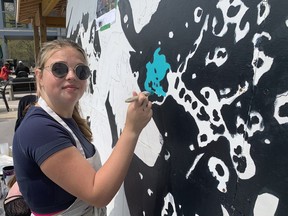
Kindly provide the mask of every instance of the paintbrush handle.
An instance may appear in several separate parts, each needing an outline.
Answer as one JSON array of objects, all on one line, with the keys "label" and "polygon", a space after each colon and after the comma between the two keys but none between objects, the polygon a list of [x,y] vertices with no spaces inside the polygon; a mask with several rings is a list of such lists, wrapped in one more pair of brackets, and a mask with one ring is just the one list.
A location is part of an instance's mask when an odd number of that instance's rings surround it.
[{"label": "paintbrush handle", "polygon": [[135,101],[138,100],[138,96],[132,96],[134,97],[130,97],[125,100],[126,103],[130,103]]},{"label": "paintbrush handle", "polygon": [[[126,99],[125,101],[126,103],[130,103],[135,101],[138,100],[138,94],[137,96],[133,96]],[[148,97],[150,94],[148,91],[143,91],[142,93]]]}]

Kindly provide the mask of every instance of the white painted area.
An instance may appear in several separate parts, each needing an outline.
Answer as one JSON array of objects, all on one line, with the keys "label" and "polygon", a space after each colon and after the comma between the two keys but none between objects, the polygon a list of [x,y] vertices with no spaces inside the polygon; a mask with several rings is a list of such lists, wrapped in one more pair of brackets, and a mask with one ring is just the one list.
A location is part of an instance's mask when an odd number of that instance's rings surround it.
[{"label": "white painted area", "polygon": [[[205,64],[206,66],[211,63],[214,63],[219,67],[225,63],[228,58],[228,53],[227,53],[225,48],[216,47],[214,51],[214,54],[212,58],[211,59],[209,58],[210,52],[208,52],[207,57],[206,55],[205,62],[206,62]],[[226,55],[223,57],[218,57],[220,51],[221,52]]]},{"label": "white painted area", "polygon": [[[262,24],[270,13],[271,6],[269,5],[268,1],[261,1],[257,6],[258,12],[257,23],[258,25]],[[264,12],[262,11],[264,6],[264,9],[265,7]]]},{"label": "white painted area", "polygon": [[191,167],[187,173],[186,175],[186,179],[188,179],[190,175],[193,171],[195,168],[195,167],[200,159],[201,159],[204,154],[203,153],[198,155],[197,155]]},{"label": "white painted area", "polygon": [[[93,132],[95,147],[100,146],[99,150],[103,161],[106,161],[111,152],[112,139],[107,115],[105,105],[106,100],[109,94],[109,101],[113,109],[116,121],[119,137],[125,123],[126,112],[128,105],[124,102],[127,97],[131,96],[133,91],[139,92],[139,88],[136,82],[138,77],[133,75],[129,66],[129,55],[130,47],[125,38],[124,35],[119,33],[120,24],[117,22],[110,27],[110,29],[99,33],[102,51],[101,56],[96,62],[93,58],[90,59],[91,67],[97,69],[97,75],[96,84],[94,87],[94,95],[87,94],[82,98],[81,102],[83,113],[87,116],[91,116],[91,128]],[[159,142],[159,132],[155,124],[152,119],[142,132],[139,138],[135,152],[148,166],[153,166],[161,149],[161,146]],[[87,34],[82,34],[83,36],[82,42],[84,47],[92,47],[88,42],[90,31],[87,31]]]},{"label": "white painted area", "polygon": [[[228,25],[232,24],[236,24],[235,31],[235,41],[236,43],[242,39],[248,34],[250,27],[249,21],[245,23],[243,28],[240,27],[240,23],[239,20],[242,20],[248,9],[246,5],[240,0],[236,0],[232,1],[228,0],[222,0],[217,3],[216,7],[221,10],[224,21],[225,22],[221,31],[220,31],[217,35],[213,29],[213,32],[215,35],[220,37],[225,35],[227,33],[228,29]],[[240,7],[240,8],[237,14],[233,17],[228,16],[228,11],[230,7]],[[214,17],[213,20],[213,27],[215,27],[218,22],[216,17]],[[243,22],[242,25],[243,27]]]},{"label": "white painted area", "polygon": [[274,216],[278,206],[279,199],[273,195],[268,193],[266,193],[259,195],[257,198],[254,209],[254,216]]},{"label": "white painted area", "polygon": [[114,201],[111,201],[107,207],[107,215],[112,216],[129,216],[130,214],[128,208],[127,202],[124,190],[124,188],[123,183],[120,189],[117,194],[113,200]]},{"label": "white painted area", "polygon": [[158,157],[162,147],[162,145],[160,145],[160,133],[157,128],[154,121],[153,120],[148,123],[148,124],[143,130],[140,137],[139,137],[137,145],[135,150],[135,154],[141,159],[145,162],[145,164],[151,167],[154,166],[155,163]]},{"label": "white painted area", "polygon": [[[263,75],[270,70],[271,67],[273,63],[273,58],[266,55],[264,51],[259,49],[256,45],[258,42],[259,39],[260,41],[264,38],[266,38],[269,40],[271,40],[271,36],[267,32],[263,32],[260,34],[255,34],[252,40],[252,41],[254,45],[253,58],[251,62],[251,64],[253,67],[254,73],[253,84],[257,86],[258,82]],[[258,66],[257,67],[259,60],[263,61],[263,64]]]},{"label": "white painted area", "polygon": [[149,196],[152,196],[153,195],[153,191],[150,189],[148,189],[147,192]]},{"label": "white painted area", "polygon": [[131,7],[133,8],[133,16],[135,28],[136,32],[139,33],[145,25],[147,25],[150,21],[151,17],[156,11],[158,7],[160,0],[140,0],[142,1],[136,0],[130,0]]},{"label": "white painted area", "polygon": [[229,213],[228,212],[223,205],[221,205],[222,213],[223,211],[223,216],[229,216]]},{"label": "white painted area", "polygon": [[274,116],[276,120],[277,120],[279,124],[284,124],[288,122],[288,117],[286,116],[280,116],[280,113],[279,113],[281,106],[284,106],[287,102],[288,104],[288,91],[286,92],[285,92],[279,95],[277,95],[274,105],[275,105],[274,112]]},{"label": "white painted area", "polygon": [[199,23],[201,20],[203,12],[203,9],[200,7],[196,7],[194,11],[194,19],[195,23]]},{"label": "white painted area", "polygon": [[172,206],[173,210],[174,210],[172,214],[169,214],[169,215],[174,216],[178,216],[177,215],[175,211],[175,209],[176,209],[173,195],[170,193],[169,193],[165,196],[164,201],[164,205],[161,212],[161,216],[163,216],[168,215],[168,213],[166,210],[168,209],[169,204]]},{"label": "white painted area", "polygon": [[[208,162],[208,166],[210,171],[212,174],[216,179],[219,183],[217,187],[218,190],[222,193],[226,193],[227,191],[227,185],[229,178],[229,172],[228,168],[224,162],[218,158],[214,157],[211,157]],[[216,166],[221,166],[223,171],[223,175],[219,175],[216,168],[218,167]]]},{"label": "white painted area", "polygon": [[[97,69],[97,77],[93,96],[89,93],[84,94],[80,102],[82,112],[85,117],[90,115],[91,129],[93,133],[93,142],[101,156],[102,163],[105,163],[112,151],[111,145],[112,145],[111,129],[108,120],[105,104],[106,100],[109,94],[109,101],[113,109],[117,126],[119,137],[125,123],[126,111],[128,106],[125,102],[126,98],[131,96],[133,91],[140,92],[137,82],[138,74],[132,74],[129,62],[131,47],[122,31],[119,14],[118,10],[116,14],[116,22],[112,24],[110,28],[104,31],[98,31],[101,47],[101,57],[96,59],[93,55],[94,50],[92,44],[89,44],[90,32],[93,20],[93,16],[96,12],[97,1],[90,1],[86,4],[79,4],[79,2],[74,0],[69,0],[67,7],[67,19],[72,14],[71,23],[67,32],[68,36],[76,29],[76,25],[80,23],[83,15],[90,12],[88,29],[85,33],[82,25],[80,27],[82,46],[91,57],[89,60],[91,70]],[[140,135],[135,152],[140,159],[149,166],[153,166],[157,159],[162,146],[160,143],[160,134],[153,120],[152,119]],[[123,190],[120,190],[113,200],[107,207],[107,212],[111,215],[122,215],[129,216],[129,212],[125,195]],[[139,7],[139,2],[138,5],[133,5],[133,13],[140,10],[143,12],[143,8]],[[149,4],[149,11],[148,15],[152,15],[152,8],[153,4]],[[151,19],[147,16],[140,22],[147,21]],[[71,8],[77,4],[77,12]],[[155,6],[159,4],[154,1]]]},{"label": "white painted area", "polygon": [[90,0],[89,3],[79,3],[79,1],[77,0],[69,0],[67,1],[66,20],[66,25],[67,27],[69,20],[73,25],[70,24],[69,29],[67,29],[67,34],[69,34],[74,31],[75,31],[76,27],[77,24],[80,23],[84,14],[89,14],[89,21],[93,20],[95,18],[93,15],[95,14],[96,17],[97,4],[97,1],[92,1]]}]

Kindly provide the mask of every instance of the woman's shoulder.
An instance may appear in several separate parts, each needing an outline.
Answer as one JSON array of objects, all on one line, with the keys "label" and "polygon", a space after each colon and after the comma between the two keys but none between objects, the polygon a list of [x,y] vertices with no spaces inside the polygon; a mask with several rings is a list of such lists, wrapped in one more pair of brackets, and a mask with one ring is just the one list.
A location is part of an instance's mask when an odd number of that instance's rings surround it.
[{"label": "woman's shoulder", "polygon": [[41,133],[42,128],[45,127],[45,131],[55,130],[55,128],[62,130],[62,127],[60,127],[59,123],[54,120],[49,114],[40,107],[36,106],[31,106],[28,110],[19,128],[25,131],[28,129],[35,132],[38,131]]},{"label": "woman's shoulder", "polygon": [[32,143],[36,143],[35,145],[40,142],[44,145],[46,143],[54,142],[55,140],[62,141],[65,139],[70,139],[71,136],[69,132],[40,107],[34,106],[29,108],[23,120],[18,128],[15,132],[15,136],[13,137],[29,140],[29,145]]},{"label": "woman's shoulder", "polygon": [[31,106],[27,111],[27,113],[25,115],[22,123],[26,122],[27,123],[31,122],[31,124],[35,124],[37,122],[41,123],[41,122],[49,120],[49,119],[52,120],[48,114],[40,107],[36,106]]}]

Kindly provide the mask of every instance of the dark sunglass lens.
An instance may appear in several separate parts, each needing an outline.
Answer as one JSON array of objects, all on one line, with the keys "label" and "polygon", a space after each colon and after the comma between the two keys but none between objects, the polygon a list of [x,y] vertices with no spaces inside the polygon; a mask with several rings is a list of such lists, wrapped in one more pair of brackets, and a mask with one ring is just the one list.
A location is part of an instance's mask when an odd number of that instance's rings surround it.
[{"label": "dark sunglass lens", "polygon": [[91,74],[90,69],[88,66],[84,65],[78,65],[75,70],[77,77],[81,80],[85,80],[89,78],[90,74]]},{"label": "dark sunglass lens", "polygon": [[51,69],[52,72],[55,77],[62,78],[67,75],[67,74],[69,70],[68,66],[66,64],[59,62],[55,62],[57,63],[54,63]]}]

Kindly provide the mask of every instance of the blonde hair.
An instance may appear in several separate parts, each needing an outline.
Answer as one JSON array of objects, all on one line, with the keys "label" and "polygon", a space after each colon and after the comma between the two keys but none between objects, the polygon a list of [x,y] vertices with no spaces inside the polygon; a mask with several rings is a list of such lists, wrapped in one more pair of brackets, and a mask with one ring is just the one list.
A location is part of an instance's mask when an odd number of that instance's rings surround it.
[{"label": "blonde hair", "polygon": [[[43,69],[47,60],[52,56],[53,52],[61,49],[65,47],[71,47],[80,52],[83,56],[85,61],[84,63],[87,64],[88,62],[86,54],[82,47],[75,42],[67,39],[59,39],[51,41],[42,44],[42,46],[37,59],[36,66],[41,72],[39,73],[43,73]],[[72,118],[75,120],[84,136],[90,141],[92,141],[92,133],[90,128],[88,125],[86,120],[81,117],[80,112],[79,102],[77,102],[75,106],[73,111]],[[37,94],[40,98],[41,94],[39,90],[39,83],[36,79],[37,87]]]}]

